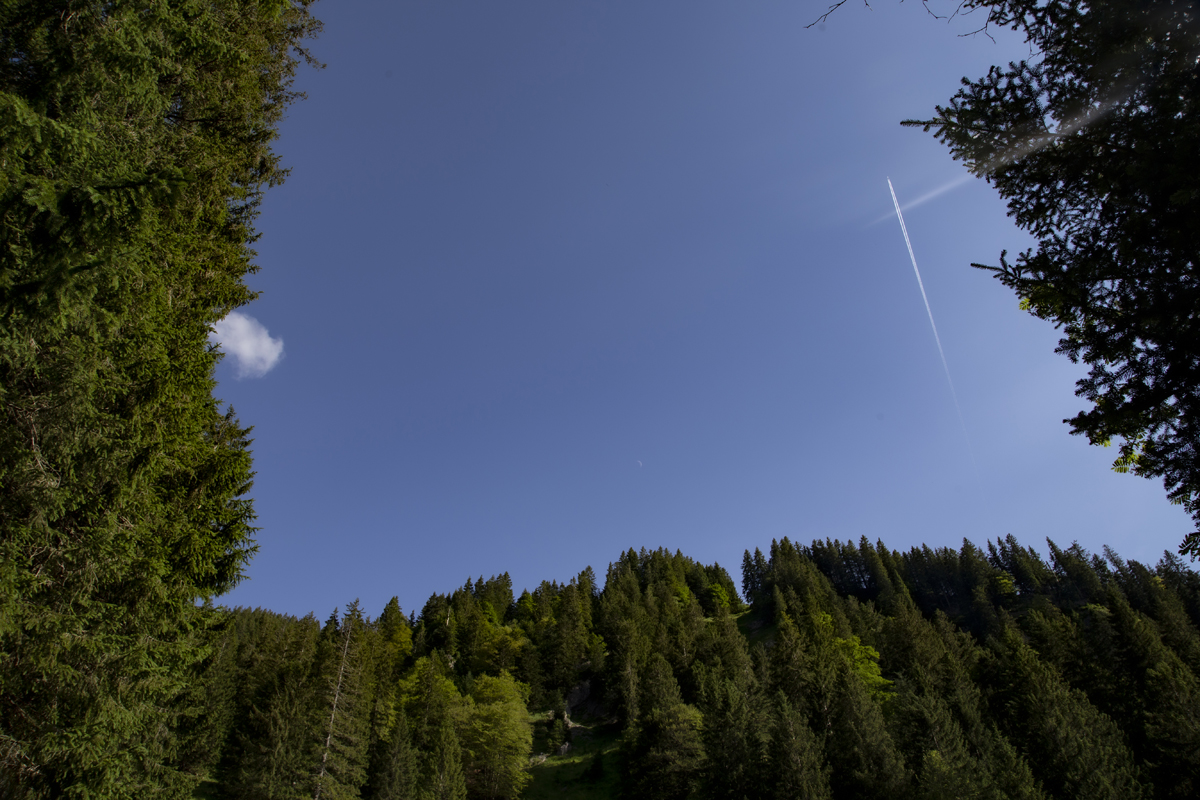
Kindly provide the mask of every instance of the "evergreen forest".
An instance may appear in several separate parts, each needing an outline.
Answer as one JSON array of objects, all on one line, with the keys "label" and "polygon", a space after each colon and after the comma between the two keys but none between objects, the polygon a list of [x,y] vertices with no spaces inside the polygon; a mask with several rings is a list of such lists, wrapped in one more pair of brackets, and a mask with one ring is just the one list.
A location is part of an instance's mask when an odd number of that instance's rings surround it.
[{"label": "evergreen forest", "polygon": [[[506,572],[472,579],[416,609],[365,609],[353,598],[324,619],[218,605],[256,553],[250,428],[214,396],[220,351],[209,337],[217,323],[250,301],[261,197],[288,176],[272,147],[302,67],[321,67],[307,49],[322,27],[304,0],[5,0],[0,18],[0,800],[131,800],[135,798],[441,800],[532,798],[895,800],[1146,800],[1200,797],[1200,573],[1168,551],[1155,566],[1048,542],[1048,556],[1010,536],[982,547],[890,549],[882,542],[780,541],[745,553],[739,576],[668,550],[625,550],[599,576],[593,568],[519,592]],[[966,0],[994,26],[1020,30],[1043,60],[989,73],[917,125],[933,131],[974,172],[994,182],[1019,224],[1039,236],[1039,247],[991,269],[1030,312],[1064,329],[1059,351],[1091,368],[1078,393],[1094,406],[1070,422],[1095,445],[1119,444],[1116,469],[1162,480],[1168,497],[1200,520],[1197,178],[1200,19],[1195,1]],[[1183,540],[1182,554],[1200,554],[1200,530]]]},{"label": "evergreen forest", "polygon": [[515,798],[519,797],[726,798],[1188,798],[1200,793],[1200,576],[1169,552],[1155,567],[1049,543],[1050,561],[1010,537],[981,548],[889,550],[882,542],[778,541],[743,558],[740,593],[726,570],[664,550],[629,550],[609,565],[602,584],[590,566],[565,583],[547,581],[516,596],[507,574],[472,580],[405,616],[395,598],[373,619],[354,601],[322,622],[254,609],[223,611],[223,631],[198,680],[206,711],[187,736],[187,769],[205,778],[200,795],[211,798]]}]

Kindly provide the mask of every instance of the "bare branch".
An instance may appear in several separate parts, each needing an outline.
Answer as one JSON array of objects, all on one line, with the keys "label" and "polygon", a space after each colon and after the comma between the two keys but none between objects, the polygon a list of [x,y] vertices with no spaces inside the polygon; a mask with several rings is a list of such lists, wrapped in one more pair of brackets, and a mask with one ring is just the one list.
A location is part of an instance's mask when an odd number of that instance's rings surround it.
[{"label": "bare branch", "polygon": [[[834,11],[835,11],[847,2],[849,0],[837,0],[839,1],[828,7],[828,9],[823,14],[811,23],[805,26],[806,30],[824,22]],[[864,0],[864,4],[870,9],[870,4]]]}]

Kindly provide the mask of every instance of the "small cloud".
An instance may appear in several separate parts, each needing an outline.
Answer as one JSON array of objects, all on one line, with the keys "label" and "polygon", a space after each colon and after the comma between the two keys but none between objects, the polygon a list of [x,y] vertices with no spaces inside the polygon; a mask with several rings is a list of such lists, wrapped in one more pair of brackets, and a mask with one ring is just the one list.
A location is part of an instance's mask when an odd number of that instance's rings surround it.
[{"label": "small cloud", "polygon": [[236,378],[262,377],[276,365],[282,357],[284,345],[282,338],[272,338],[265,327],[254,318],[234,310],[223,319],[214,324],[208,338],[235,359]]}]

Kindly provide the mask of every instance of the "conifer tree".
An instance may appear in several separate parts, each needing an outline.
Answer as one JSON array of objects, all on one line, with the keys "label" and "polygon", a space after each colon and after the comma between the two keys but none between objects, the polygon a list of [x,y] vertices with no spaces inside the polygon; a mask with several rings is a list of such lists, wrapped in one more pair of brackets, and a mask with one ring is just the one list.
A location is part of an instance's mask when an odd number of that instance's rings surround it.
[{"label": "conifer tree", "polygon": [[506,672],[497,677],[483,676],[474,683],[468,702],[461,708],[457,727],[468,790],[473,797],[510,799],[518,797],[530,778],[525,769],[532,745],[532,733],[525,704],[525,690]]},{"label": "conifer tree", "polygon": [[909,606],[889,619],[880,642],[884,670],[896,678],[896,690],[888,708],[888,726],[909,768],[916,772],[917,790],[926,796],[1002,797],[1026,800],[1044,800],[1029,766],[989,720],[983,695],[971,676],[984,651],[968,636],[953,627],[940,613],[931,624]]},{"label": "conifer tree", "polygon": [[200,664],[197,677],[188,688],[179,730],[180,746],[177,763],[182,770],[195,774],[206,774],[215,767],[230,736],[237,709],[238,671],[238,637],[233,625],[233,614],[226,613],[214,614],[220,636],[213,644],[208,659]]},{"label": "conifer tree", "polygon": [[744,552],[742,567],[742,580],[743,594],[747,602],[753,604],[761,601],[761,596],[766,568],[766,561],[760,549],[756,548],[753,557],[748,549]]},{"label": "conifer tree", "polygon": [[982,11],[989,25],[1016,30],[1028,43],[1030,56],[969,81],[929,120],[904,122],[932,130],[956,158],[995,186],[1016,222],[1037,240],[1036,247],[986,268],[1019,297],[1022,308],[1063,330],[1057,351],[1089,365],[1089,375],[1077,382],[1077,393],[1092,405],[1068,421],[1073,432],[1100,446],[1119,441],[1115,470],[1162,479],[1170,501],[1183,505],[1199,527],[1182,541],[1181,552],[1200,554],[1200,374],[1198,363],[1200,284],[1194,279],[1200,240],[1194,221],[1200,213],[1195,154],[1200,128],[1196,66],[1200,53],[1200,15],[1195,1],[1149,2],[1142,0],[966,0],[961,8]]},{"label": "conifer tree", "polygon": [[370,715],[373,703],[372,644],[368,627],[355,600],[348,607],[340,622],[335,614],[326,627],[322,662],[319,667],[326,686],[321,742],[313,795],[314,800],[327,799],[357,798],[366,778],[370,740]]},{"label": "conifer tree", "polygon": [[829,780],[831,769],[824,764],[822,744],[809,727],[802,714],[795,710],[781,693],[776,699],[764,785],[770,789],[767,796],[780,800],[831,800],[832,796]]},{"label": "conifer tree", "polygon": [[237,613],[238,657],[242,675],[240,692],[242,704],[237,710],[230,737],[216,775],[226,798],[255,797],[295,800],[312,796],[318,740],[314,733],[321,730],[323,690],[316,664],[319,626],[311,616],[298,621],[263,611]]},{"label": "conifer tree", "polygon": [[455,798],[465,794],[465,780],[463,776],[460,744],[455,729],[455,720],[463,701],[458,689],[447,676],[448,668],[440,653],[435,651],[432,655],[418,659],[408,675],[401,681],[399,689],[404,712],[410,722],[414,750],[420,754],[420,791],[445,798]]},{"label": "conifer tree", "polygon": [[702,781],[702,796],[716,800],[739,800],[752,795],[751,787],[761,785],[763,778],[763,756],[766,722],[760,706],[758,689],[749,670],[727,670],[718,658],[711,668],[703,664],[697,665],[700,700],[698,706],[703,716],[702,735],[705,753],[705,763]]},{"label": "conifer tree", "polygon": [[701,737],[702,717],[699,711],[692,706],[680,703],[652,709],[637,722],[637,734],[627,757],[633,785],[628,795],[649,800],[681,800],[690,796],[698,784],[704,764],[704,749]]},{"label": "conifer tree", "polygon": [[412,653],[412,631],[399,606],[398,598],[393,597],[386,605],[379,618],[370,627],[375,635],[374,671],[373,676],[374,697],[370,714],[370,774],[374,777],[379,771],[379,765],[388,761],[392,743],[391,732],[397,724],[398,710],[397,683]]},{"label": "conifer tree", "polygon": [[412,745],[411,736],[406,716],[400,713],[390,734],[390,739],[382,750],[382,755],[376,762],[373,769],[368,796],[371,800],[418,800],[419,771],[418,756]]},{"label": "conifer tree", "polygon": [[188,797],[195,778],[179,770],[176,727],[189,702],[186,689],[212,638],[199,599],[221,594],[236,584],[253,550],[249,432],[212,397],[217,352],[207,343],[211,325],[255,296],[242,280],[253,268],[253,225],[262,191],[285,176],[270,146],[283,111],[296,95],[288,89],[307,40],[318,29],[305,0],[203,0],[152,4],[90,0],[13,0],[0,5],[0,442],[0,792],[7,796]]},{"label": "conifer tree", "polygon": [[578,586],[572,583],[563,587],[557,599],[554,622],[546,631],[545,650],[542,662],[545,666],[548,682],[561,691],[569,690],[575,683],[578,668],[586,657],[588,644],[588,632]]},{"label": "conifer tree", "polygon": [[994,645],[995,658],[987,664],[986,680],[993,689],[991,705],[1005,732],[1032,766],[1035,773],[1052,797],[1098,800],[1144,797],[1146,792],[1139,779],[1137,766],[1113,720],[1095,708],[1081,691],[1070,688],[1056,671],[1041,661],[1010,622]]},{"label": "conifer tree", "polygon": [[467,788],[462,766],[460,746],[451,719],[443,719],[432,733],[428,748],[424,753],[424,765],[421,796],[430,800],[464,800],[467,796]]},{"label": "conifer tree", "polygon": [[598,626],[610,652],[606,664],[606,681],[616,711],[625,720],[636,719],[639,713],[640,675],[651,648],[648,630],[650,624],[644,607],[636,573],[626,564],[610,565],[604,592],[600,597]]}]

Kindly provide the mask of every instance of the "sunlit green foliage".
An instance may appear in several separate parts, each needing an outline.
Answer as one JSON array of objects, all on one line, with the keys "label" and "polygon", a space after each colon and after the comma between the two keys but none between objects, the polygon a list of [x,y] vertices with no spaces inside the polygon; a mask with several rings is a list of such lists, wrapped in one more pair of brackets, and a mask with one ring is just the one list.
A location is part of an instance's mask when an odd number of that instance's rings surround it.
[{"label": "sunlit green foliage", "polygon": [[[755,604],[736,618],[720,603],[707,618],[688,574],[719,574],[670,551],[628,551],[610,566],[602,589],[587,570],[568,583],[545,582],[514,600],[507,576],[475,580],[452,594],[431,596],[412,631],[394,599],[374,621],[353,606],[324,626],[258,611],[236,611],[208,674],[213,697],[225,698],[208,730],[227,739],[195,750],[220,759],[213,776],[223,796],[301,797],[324,785],[321,796],[489,798],[532,796],[743,800],[760,797],[860,800],[1111,798],[1186,798],[1196,793],[1199,631],[1193,615],[1200,581],[1170,553],[1154,567],[1049,544],[1049,560],[1010,537],[982,548],[889,550],[881,543],[772,541],[769,556],[748,555],[744,575],[757,592]],[[498,639],[511,641],[518,669],[540,681],[535,692],[501,651],[479,646]],[[343,671],[344,705],[332,711],[333,667]]]},{"label": "sunlit green foliage", "polygon": [[233,587],[254,547],[248,431],[211,396],[217,354],[208,343],[209,326],[254,296],[242,280],[252,270],[254,223],[261,192],[285,176],[271,147],[305,43],[319,28],[303,0],[177,0],[156,3],[82,0],[14,0],[0,4],[0,456],[0,793],[7,797],[187,797],[201,764],[187,730],[198,720],[189,681],[208,651],[214,616],[195,602]]}]

